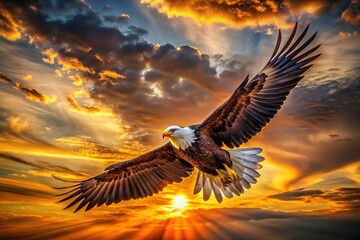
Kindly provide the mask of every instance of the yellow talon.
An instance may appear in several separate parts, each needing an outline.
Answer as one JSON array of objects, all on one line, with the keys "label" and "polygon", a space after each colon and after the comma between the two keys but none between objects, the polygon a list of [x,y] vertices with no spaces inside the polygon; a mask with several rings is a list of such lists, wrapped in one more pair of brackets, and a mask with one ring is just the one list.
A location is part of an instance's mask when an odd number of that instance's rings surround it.
[{"label": "yellow talon", "polygon": [[238,174],[232,169],[227,166],[227,164],[223,164],[225,168],[227,173],[230,177],[232,180],[232,181],[236,181],[238,178]]},{"label": "yellow talon", "polygon": [[224,186],[225,186],[230,183],[231,183],[231,179],[227,172],[225,170],[219,169],[215,169],[215,170],[218,174],[221,181]]}]

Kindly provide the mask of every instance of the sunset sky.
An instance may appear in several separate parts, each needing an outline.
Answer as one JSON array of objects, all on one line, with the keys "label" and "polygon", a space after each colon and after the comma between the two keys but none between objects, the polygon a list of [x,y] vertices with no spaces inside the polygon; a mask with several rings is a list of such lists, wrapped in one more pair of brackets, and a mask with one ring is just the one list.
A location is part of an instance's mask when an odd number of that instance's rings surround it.
[{"label": "sunset sky", "polygon": [[[0,239],[78,239],[82,238],[115,239],[240,239],[359,239],[360,232],[360,1],[327,1],[253,0],[243,1],[221,0],[139,0],[127,1],[105,0],[0,0]],[[166,143],[161,137],[161,131],[169,125],[185,126],[199,123],[227,98],[248,74],[252,77],[260,71],[269,59],[275,46],[278,28],[287,38],[297,20],[301,31],[310,23],[310,33],[319,32],[314,44],[322,44],[319,50],[322,54],[291,94],[280,111],[264,130],[243,146],[263,148],[264,161],[257,184],[240,197],[224,200],[220,205],[213,196],[205,203],[201,194],[193,195],[196,173],[181,183],[171,185],[159,194],[150,198],[130,201],[73,213],[73,209],[62,210],[67,203],[55,203],[61,198],[54,196],[62,192],[53,188],[67,185],[51,175],[68,180],[83,180],[102,172],[108,165],[134,157]]]}]

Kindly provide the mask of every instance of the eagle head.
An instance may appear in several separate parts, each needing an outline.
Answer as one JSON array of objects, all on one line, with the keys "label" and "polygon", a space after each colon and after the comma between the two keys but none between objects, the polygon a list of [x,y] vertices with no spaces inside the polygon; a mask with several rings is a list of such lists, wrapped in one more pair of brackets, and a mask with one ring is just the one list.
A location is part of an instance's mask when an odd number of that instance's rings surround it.
[{"label": "eagle head", "polygon": [[189,147],[195,142],[196,138],[195,134],[195,130],[189,127],[184,127],[184,128],[177,126],[169,126],[162,132],[162,136],[163,138],[168,137],[171,143],[175,148],[184,150]]}]

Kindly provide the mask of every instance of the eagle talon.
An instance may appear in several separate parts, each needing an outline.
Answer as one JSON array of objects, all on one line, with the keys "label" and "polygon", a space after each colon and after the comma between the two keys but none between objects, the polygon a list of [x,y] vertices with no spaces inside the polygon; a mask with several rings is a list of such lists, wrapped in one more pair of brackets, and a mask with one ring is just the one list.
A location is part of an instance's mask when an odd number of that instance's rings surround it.
[{"label": "eagle talon", "polygon": [[229,175],[232,181],[236,181],[238,178],[238,174],[232,169],[227,166],[227,164],[223,164],[225,168],[228,175],[228,177]]},{"label": "eagle talon", "polygon": [[222,186],[226,186],[233,181],[232,180],[231,178],[225,170],[219,169],[215,169],[216,173],[217,172],[221,182],[224,185]]}]

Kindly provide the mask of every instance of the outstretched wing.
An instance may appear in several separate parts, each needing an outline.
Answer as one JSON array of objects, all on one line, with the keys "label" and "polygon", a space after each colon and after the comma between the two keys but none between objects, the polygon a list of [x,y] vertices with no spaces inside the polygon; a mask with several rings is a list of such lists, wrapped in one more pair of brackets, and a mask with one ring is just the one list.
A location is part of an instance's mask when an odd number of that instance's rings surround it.
[{"label": "outstretched wing", "polygon": [[281,41],[281,30],[279,33],[277,43],[274,51],[269,61],[261,72],[254,77],[250,82],[247,77],[235,91],[232,96],[211,114],[204,122],[200,124],[199,128],[208,133],[214,140],[219,145],[225,144],[229,148],[237,147],[246,142],[258,133],[274,116],[280,108],[289,93],[303,77],[302,74],[311,67],[310,63],[321,55],[320,54],[309,56],[318,49],[320,45],[314,47],[309,50],[305,50],[316,36],[316,32],[308,40],[301,44],[302,41],[308,30],[309,25],[292,44],[297,28],[297,22],[291,35],[278,54]]},{"label": "outstretched wing", "polygon": [[60,201],[61,202],[75,198],[65,209],[69,208],[78,203],[80,203],[75,210],[75,212],[86,206],[85,212],[91,209],[95,206],[99,207],[104,204],[109,205],[113,203],[117,203],[121,201],[148,197],[159,192],[170,183],[177,182],[181,182],[182,178],[190,176],[193,170],[193,166],[187,162],[177,157],[174,152],[170,144],[168,144],[133,159],[115,164],[108,167],[102,174],[80,182],[72,186],[64,188],[71,188],[71,190],[65,193],[58,195],[69,195]]}]

